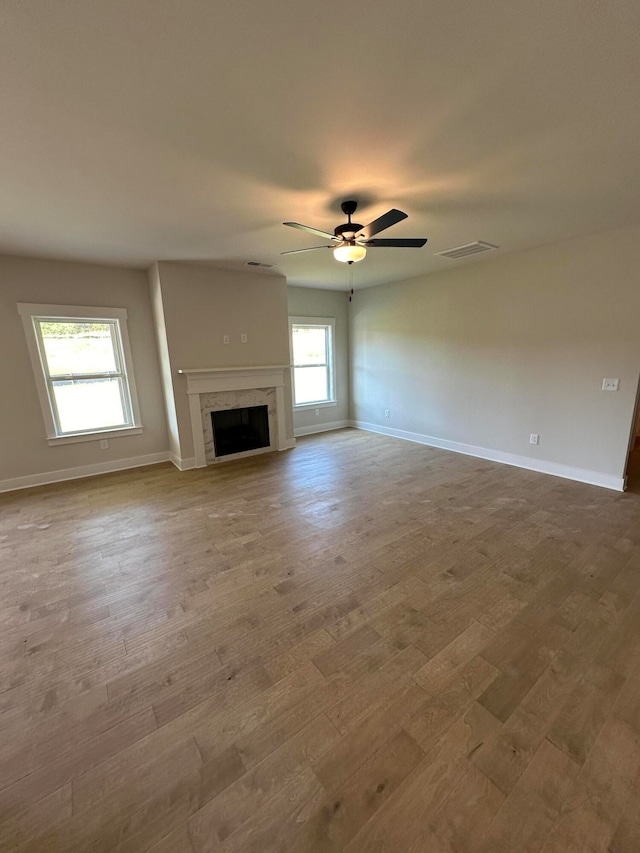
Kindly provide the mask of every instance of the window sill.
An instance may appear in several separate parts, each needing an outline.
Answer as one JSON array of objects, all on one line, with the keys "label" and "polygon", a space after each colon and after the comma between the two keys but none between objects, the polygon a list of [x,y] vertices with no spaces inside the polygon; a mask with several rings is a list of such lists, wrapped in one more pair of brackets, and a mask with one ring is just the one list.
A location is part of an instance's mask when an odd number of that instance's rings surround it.
[{"label": "window sill", "polygon": [[323,401],[325,402],[309,403],[294,405],[294,410],[300,410],[320,408],[336,407],[339,403],[336,401]]},{"label": "window sill", "polygon": [[46,442],[51,446],[91,441],[98,441],[107,438],[114,438],[140,434],[144,431],[142,426],[134,426],[110,430],[100,430],[95,432],[71,434],[62,436],[48,437]]}]

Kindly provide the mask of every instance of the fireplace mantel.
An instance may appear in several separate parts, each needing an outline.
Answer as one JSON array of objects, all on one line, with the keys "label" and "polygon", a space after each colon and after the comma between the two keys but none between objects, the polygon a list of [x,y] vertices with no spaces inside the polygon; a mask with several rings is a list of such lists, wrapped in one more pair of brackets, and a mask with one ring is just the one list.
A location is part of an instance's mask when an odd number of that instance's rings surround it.
[{"label": "fireplace mantel", "polygon": [[289,449],[294,443],[286,441],[285,424],[285,400],[284,393],[285,375],[291,365],[248,366],[240,366],[213,368],[187,368],[177,371],[186,378],[195,455],[195,467],[207,467],[202,420],[200,395],[222,392],[268,388],[276,388],[277,434],[277,450]]},{"label": "fireplace mantel", "polygon": [[187,394],[194,394],[209,393],[219,391],[284,386],[284,371],[288,369],[290,365],[272,365],[268,366],[244,366],[212,368],[181,369],[177,372],[187,377]]}]

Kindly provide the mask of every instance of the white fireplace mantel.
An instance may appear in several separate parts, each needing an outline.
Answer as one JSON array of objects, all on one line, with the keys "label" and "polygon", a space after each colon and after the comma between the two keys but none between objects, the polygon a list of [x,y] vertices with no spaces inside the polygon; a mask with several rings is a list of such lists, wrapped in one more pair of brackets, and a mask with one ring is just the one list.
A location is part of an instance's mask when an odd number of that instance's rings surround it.
[{"label": "white fireplace mantel", "polygon": [[177,372],[186,377],[195,457],[195,467],[206,467],[207,463],[205,451],[200,395],[220,392],[269,388],[276,388],[277,433],[277,450],[284,450],[292,446],[292,442],[287,442],[285,428],[285,399],[284,395],[285,373],[291,365],[282,365],[181,369]]}]

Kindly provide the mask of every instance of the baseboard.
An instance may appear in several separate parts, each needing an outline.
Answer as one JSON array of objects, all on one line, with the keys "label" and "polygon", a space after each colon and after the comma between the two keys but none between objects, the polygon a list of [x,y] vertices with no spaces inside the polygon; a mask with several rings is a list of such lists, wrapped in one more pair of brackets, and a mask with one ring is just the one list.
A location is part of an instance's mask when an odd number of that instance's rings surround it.
[{"label": "baseboard", "polygon": [[[194,469],[197,467],[195,457],[181,459],[176,454],[170,454],[170,460],[178,470],[183,471]],[[286,450],[295,447],[295,439],[288,439],[279,450]],[[238,455],[234,455],[234,458],[239,458]]]},{"label": "baseboard", "polygon": [[41,474],[31,475],[0,481],[0,492],[6,492],[71,480],[78,479],[165,462],[171,459],[168,451],[146,455],[48,472]]},{"label": "baseboard", "polygon": [[178,470],[183,471],[194,469],[196,466],[196,462],[195,457],[181,459],[176,455],[172,453],[169,457],[170,460]]},{"label": "baseboard", "polygon": [[545,460],[538,460],[524,456],[437,438],[425,435],[381,426],[360,421],[351,421],[350,425],[358,429],[399,438],[426,445],[533,471],[618,491],[625,491],[625,478],[619,478],[599,472],[565,465]]},{"label": "baseboard", "polygon": [[352,425],[351,421],[345,420],[339,421],[298,428],[294,430],[294,434],[296,437],[336,430],[348,427]]}]

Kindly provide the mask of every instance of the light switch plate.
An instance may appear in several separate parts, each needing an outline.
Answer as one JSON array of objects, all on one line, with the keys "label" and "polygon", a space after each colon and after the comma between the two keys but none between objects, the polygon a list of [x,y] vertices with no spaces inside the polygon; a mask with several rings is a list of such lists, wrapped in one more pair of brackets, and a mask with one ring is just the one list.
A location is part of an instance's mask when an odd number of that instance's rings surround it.
[{"label": "light switch plate", "polygon": [[247,334],[243,333],[240,336],[241,339],[241,343],[246,344],[247,342]]},{"label": "light switch plate", "polygon": [[602,389],[604,391],[617,391],[619,384],[619,379],[615,378],[603,378]]}]

